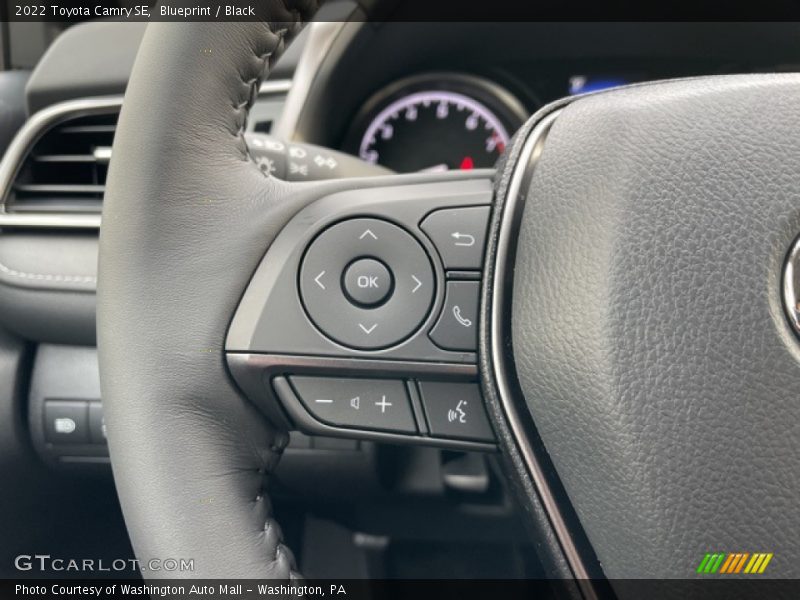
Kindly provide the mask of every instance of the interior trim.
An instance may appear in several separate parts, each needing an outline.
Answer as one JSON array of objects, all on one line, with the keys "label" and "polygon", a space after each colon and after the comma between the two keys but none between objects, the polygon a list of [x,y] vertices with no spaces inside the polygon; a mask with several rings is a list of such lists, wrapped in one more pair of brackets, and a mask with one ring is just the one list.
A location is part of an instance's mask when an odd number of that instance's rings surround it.
[{"label": "interior trim", "polygon": [[362,23],[343,21],[315,21],[308,24],[308,36],[296,70],[293,77],[291,89],[288,94],[285,105],[280,118],[275,125],[273,134],[280,138],[288,140],[293,140],[314,83],[320,70],[334,43],[346,26],[355,27],[360,27]]},{"label": "interior trim", "polygon": [[506,268],[515,238],[513,234],[513,226],[521,211],[520,194],[523,183],[530,175],[552,124],[561,112],[557,110],[542,118],[531,131],[515,166],[503,207],[494,262],[494,280],[492,284],[492,292],[490,326],[490,341],[493,358],[490,362],[503,411],[526,465],[528,471],[567,561],[585,598],[598,598],[591,584],[589,572],[584,563],[555,497],[549,485],[544,471],[534,449],[527,439],[522,421],[509,384],[510,370],[507,363],[506,349],[503,337],[503,326],[510,288],[506,276],[511,269]]},{"label": "interior trim", "polygon": [[50,129],[59,123],[72,118],[95,114],[105,114],[119,110],[122,104],[123,96],[117,95],[70,100],[52,105],[33,114],[25,123],[12,140],[0,163],[0,227],[34,228],[85,229],[97,229],[100,225],[100,215],[89,214],[37,213],[10,213],[6,211],[6,202],[15,178],[25,159],[36,142]]},{"label": "interior trim", "polygon": [[[123,95],[113,95],[77,99],[54,104],[35,113],[27,120],[12,140],[0,163],[0,228],[67,229],[100,229],[101,214],[34,213],[12,213],[6,211],[6,202],[15,178],[21,166],[32,148],[41,137],[54,126],[69,119],[88,115],[105,114],[120,110],[123,102]],[[288,93],[292,87],[292,80],[281,79],[263,82],[259,89],[259,95],[265,95]]]},{"label": "interior trim", "polygon": [[796,333],[800,333],[800,297],[798,297],[798,287],[796,284],[796,275],[795,271],[800,262],[800,237],[793,242],[785,264],[782,279],[782,296],[784,304],[784,309],[792,327]]},{"label": "interior trim", "polygon": [[259,88],[259,95],[266,95],[284,93],[288,93],[292,87],[292,80],[288,79],[278,79],[276,80],[267,80],[262,82]]}]

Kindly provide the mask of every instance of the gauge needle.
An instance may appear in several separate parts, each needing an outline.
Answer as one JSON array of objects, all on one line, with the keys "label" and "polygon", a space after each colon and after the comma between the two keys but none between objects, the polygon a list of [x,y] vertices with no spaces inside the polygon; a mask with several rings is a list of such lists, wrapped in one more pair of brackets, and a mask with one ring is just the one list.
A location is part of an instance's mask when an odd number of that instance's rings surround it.
[{"label": "gauge needle", "polygon": [[419,172],[438,172],[450,170],[448,166],[445,162],[440,164],[434,165],[426,168],[420,169]]}]

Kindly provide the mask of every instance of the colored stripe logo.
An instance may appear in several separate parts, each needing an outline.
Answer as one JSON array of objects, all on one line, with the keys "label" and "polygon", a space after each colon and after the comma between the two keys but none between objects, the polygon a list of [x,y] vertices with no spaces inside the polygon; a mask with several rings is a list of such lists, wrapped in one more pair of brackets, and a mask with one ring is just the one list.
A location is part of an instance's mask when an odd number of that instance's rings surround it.
[{"label": "colored stripe logo", "polygon": [[773,556],[773,553],[732,553],[717,552],[713,553],[706,553],[697,568],[695,573],[702,574],[762,574],[766,569]]}]

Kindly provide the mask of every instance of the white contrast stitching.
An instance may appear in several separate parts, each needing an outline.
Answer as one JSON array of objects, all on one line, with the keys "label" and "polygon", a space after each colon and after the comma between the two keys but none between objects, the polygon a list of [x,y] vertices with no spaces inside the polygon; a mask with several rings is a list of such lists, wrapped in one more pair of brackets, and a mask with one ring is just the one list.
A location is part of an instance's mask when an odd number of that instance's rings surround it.
[{"label": "white contrast stitching", "polygon": [[51,281],[69,283],[96,283],[98,279],[94,276],[61,275],[57,274],[44,274],[24,272],[13,269],[1,263],[0,264],[0,271],[10,276],[26,280],[45,281]]}]

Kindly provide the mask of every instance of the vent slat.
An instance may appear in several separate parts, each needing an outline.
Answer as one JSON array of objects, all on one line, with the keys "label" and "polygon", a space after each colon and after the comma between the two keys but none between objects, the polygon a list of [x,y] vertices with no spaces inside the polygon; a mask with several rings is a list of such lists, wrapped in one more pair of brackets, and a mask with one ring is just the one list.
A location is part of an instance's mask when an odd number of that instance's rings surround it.
[{"label": "vent slat", "polygon": [[104,185],[88,184],[79,185],[75,184],[15,184],[14,187],[17,191],[29,194],[33,193],[50,194],[103,194],[105,187]]},{"label": "vent slat", "polygon": [[64,212],[97,213],[101,211],[106,178],[118,113],[77,117],[55,126],[40,137],[21,166],[6,203],[6,209],[10,212]]},{"label": "vent slat", "polygon": [[37,213],[99,213],[102,209],[102,198],[76,197],[67,198],[61,197],[42,196],[29,200],[23,197],[18,197],[15,202],[16,212]]},{"label": "vent slat", "polygon": [[60,128],[62,133],[69,134],[103,133],[115,134],[116,125],[110,125],[100,124],[98,125],[82,125],[64,126]]},{"label": "vent slat", "polygon": [[92,163],[96,162],[95,156],[90,154],[82,155],[77,154],[73,155],[67,154],[52,154],[48,155],[35,155],[31,156],[31,159],[36,162],[75,163],[79,162],[82,163]]}]

